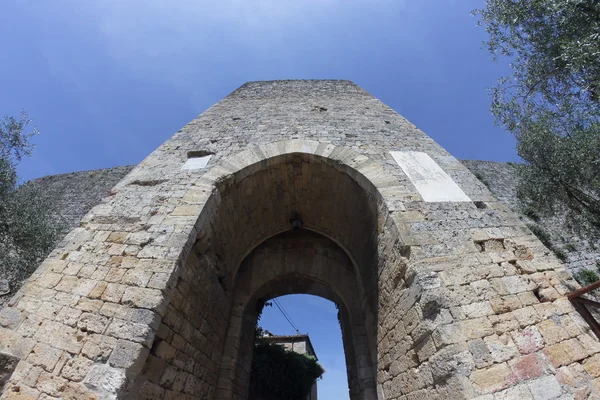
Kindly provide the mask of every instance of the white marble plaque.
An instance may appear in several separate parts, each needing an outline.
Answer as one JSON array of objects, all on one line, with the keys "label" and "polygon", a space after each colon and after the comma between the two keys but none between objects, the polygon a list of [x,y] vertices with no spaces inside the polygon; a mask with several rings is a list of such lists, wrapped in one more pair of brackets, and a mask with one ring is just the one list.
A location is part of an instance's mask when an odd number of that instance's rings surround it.
[{"label": "white marble plaque", "polygon": [[452,179],[449,175],[445,173],[437,163],[427,154],[422,152],[406,151],[390,151],[391,155],[411,181],[425,202],[467,202],[471,200]]},{"label": "white marble plaque", "polygon": [[182,170],[195,170],[202,169],[206,167],[212,155],[205,155],[207,156],[197,157],[192,157],[187,160],[182,167]]}]

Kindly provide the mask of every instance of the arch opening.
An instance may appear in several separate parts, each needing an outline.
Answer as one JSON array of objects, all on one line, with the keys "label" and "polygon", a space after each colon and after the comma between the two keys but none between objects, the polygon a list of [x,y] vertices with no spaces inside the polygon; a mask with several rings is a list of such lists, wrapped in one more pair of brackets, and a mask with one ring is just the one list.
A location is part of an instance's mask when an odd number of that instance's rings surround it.
[{"label": "arch opening", "polygon": [[[272,357],[269,349],[263,350],[260,346],[276,344],[292,352],[313,356],[324,372],[320,378],[313,382],[310,395],[304,400],[327,399],[349,400],[349,389],[346,365],[346,355],[342,338],[341,323],[341,314],[344,310],[337,304],[318,296],[303,294],[281,296],[270,300],[264,306],[257,322],[257,327],[250,383],[250,393],[272,392],[269,387],[265,388],[264,383],[270,383],[269,375],[262,371],[269,371],[276,363],[270,364],[269,359],[281,357],[277,351]],[[283,382],[294,368],[283,369],[282,377],[275,382]],[[312,369],[310,363],[304,371],[311,373]],[[301,380],[307,390],[307,378]],[[296,387],[288,393],[297,393]]]},{"label": "arch opening", "polygon": [[[246,399],[257,299],[296,293],[314,294],[339,304],[342,311],[342,330],[352,399],[377,399],[377,365],[382,360],[377,350],[380,342],[380,292],[388,293],[387,288],[379,285],[380,281],[388,282],[389,265],[398,263],[402,255],[388,204],[377,188],[398,185],[379,165],[344,149],[325,144],[325,156],[316,154],[323,144],[300,145],[311,148],[311,152],[288,152],[277,143],[246,151],[225,161],[202,176],[184,198],[202,200],[200,216],[196,225],[196,242],[192,243],[172,285],[169,304],[142,374],[154,387],[208,399]],[[294,229],[292,218],[300,218],[302,229]],[[261,268],[269,260],[273,268]],[[151,371],[155,365],[158,372],[153,377]],[[366,172],[369,178],[357,171],[362,168]],[[272,271],[269,277],[262,275],[264,271]],[[403,280],[395,276],[394,285]]]},{"label": "arch opening", "polygon": [[250,372],[254,339],[254,331],[261,306],[269,299],[292,294],[310,294],[329,300],[338,305],[350,398],[355,399],[373,398],[375,394],[375,372],[369,347],[367,346],[365,313],[355,295],[358,291],[358,285],[352,262],[344,251],[331,240],[319,234],[305,230],[293,230],[272,237],[253,250],[242,263],[236,284],[228,331],[225,344],[225,352],[232,348],[231,357],[224,360],[220,374],[220,379],[223,386],[230,384],[233,398],[246,398],[250,380]]}]

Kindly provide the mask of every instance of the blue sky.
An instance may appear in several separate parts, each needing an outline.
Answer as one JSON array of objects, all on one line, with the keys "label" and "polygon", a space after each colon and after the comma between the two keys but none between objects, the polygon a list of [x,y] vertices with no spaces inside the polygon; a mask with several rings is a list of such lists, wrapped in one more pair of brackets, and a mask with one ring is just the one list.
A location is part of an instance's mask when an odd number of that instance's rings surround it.
[{"label": "blue sky", "polygon": [[[22,107],[29,112],[40,131],[33,156],[19,164],[19,175],[25,180],[51,174],[137,163],[198,114],[248,80],[308,78],[336,78],[352,80],[416,124],[458,158],[517,161],[513,137],[493,125],[487,88],[508,71],[506,64],[493,64],[481,44],[486,35],[469,11],[483,6],[483,0],[214,0],[94,0],[14,0],[3,2],[0,30],[2,57],[0,64],[0,113],[16,115]],[[311,331],[311,318],[326,319],[333,315],[332,334],[313,342],[318,352],[336,367],[324,366],[329,371],[343,371],[343,354],[328,359],[321,354],[331,345],[340,351],[340,343],[329,345],[329,337],[340,338],[335,315],[318,300],[304,301],[289,299],[288,310],[304,330]],[[285,322],[274,317],[272,330],[285,331]],[[337,374],[327,372],[325,381],[333,379],[327,387],[334,387]],[[328,392],[322,398],[342,399],[341,395]]]}]

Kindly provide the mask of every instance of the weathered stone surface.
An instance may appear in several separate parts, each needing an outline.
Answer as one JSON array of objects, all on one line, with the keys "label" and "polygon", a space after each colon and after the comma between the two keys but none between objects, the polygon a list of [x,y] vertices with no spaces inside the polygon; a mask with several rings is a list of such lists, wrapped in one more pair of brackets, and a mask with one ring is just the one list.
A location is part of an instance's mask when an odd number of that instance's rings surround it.
[{"label": "weathered stone surface", "polygon": [[132,374],[136,374],[140,372],[149,352],[148,349],[137,343],[130,342],[125,340],[119,340],[108,361],[112,367],[127,369]]},{"label": "weathered stone surface", "polygon": [[509,365],[514,374],[518,379],[523,381],[540,377],[543,372],[543,366],[542,361],[537,354],[531,354],[513,359],[509,362]]},{"label": "weathered stone surface", "polygon": [[120,389],[122,388],[126,381],[125,371],[123,369],[113,368],[106,364],[93,364],[91,367],[84,381],[85,386],[94,390],[97,392],[101,393],[100,398],[115,398]]},{"label": "weathered stone surface", "polygon": [[82,350],[82,354],[86,357],[94,361],[99,362],[103,362],[107,360],[115,347],[117,343],[117,339],[108,336],[98,335],[91,335],[86,342]]},{"label": "weathered stone surface", "polygon": [[[569,256],[565,264],[569,271],[575,272],[583,268],[595,270],[596,262],[600,257],[597,244],[570,231],[565,227],[562,215],[557,215],[553,218],[540,218],[534,213],[527,216],[520,216],[524,222],[540,226],[550,236],[552,244]],[[477,176],[491,191],[496,198],[518,213],[524,212],[517,202],[516,190],[517,188],[516,167],[510,163],[470,160],[461,160],[461,163]],[[530,262],[535,256],[531,248],[519,244],[515,245],[515,253],[519,259],[516,264],[522,273],[530,274],[538,271],[535,263]]]},{"label": "weathered stone surface", "polygon": [[[548,249],[534,237],[517,215],[495,199],[485,185],[447,152],[388,107],[348,81],[287,81],[249,83],[191,122],[147,158],[111,190],[110,197],[90,210],[0,314],[0,355],[8,354],[21,359],[3,395],[15,397],[14,385],[23,385],[22,393],[33,398],[108,398],[134,396],[133,389],[150,398],[192,398],[240,400],[246,398],[257,299],[302,292],[328,298],[340,305],[340,321],[348,354],[349,391],[351,400],[439,398],[545,398],[599,396],[600,378],[596,362],[600,344],[563,296],[578,285]],[[429,201],[395,161],[390,152],[420,152],[439,167],[471,201]],[[211,155],[204,169],[181,168],[193,154]],[[305,229],[291,230],[290,219],[300,218]]]},{"label": "weathered stone surface", "polygon": [[73,382],[79,382],[83,380],[89,371],[90,368],[93,363],[91,360],[84,357],[74,357],[69,360],[65,365],[62,370],[61,376]]},{"label": "weathered stone surface", "polygon": [[146,323],[136,323],[115,319],[110,324],[105,334],[120,339],[125,339],[143,344],[147,347],[150,347],[154,338],[154,330]]},{"label": "weathered stone surface", "polygon": [[82,385],[73,383],[68,383],[63,392],[62,396],[64,400],[98,400],[98,395]]},{"label": "weathered stone surface", "polygon": [[165,307],[165,300],[161,292],[156,289],[147,288],[127,287],[123,295],[121,302],[126,305],[154,310],[161,314],[164,313]]},{"label": "weathered stone surface", "polygon": [[547,376],[533,381],[528,383],[528,386],[533,396],[534,400],[548,400],[555,399],[561,396],[562,392],[561,388],[558,382],[554,376]]},{"label": "weathered stone surface", "polygon": [[106,327],[108,323],[108,319],[100,315],[91,313],[83,313],[79,319],[77,323],[77,327],[82,331],[87,332],[102,333]]},{"label": "weathered stone surface", "polygon": [[33,365],[39,366],[45,369],[46,371],[51,372],[59,360],[62,353],[61,351],[50,346],[40,343],[39,343],[32,349],[31,353],[27,359],[27,361]]},{"label": "weathered stone surface", "polygon": [[36,386],[37,389],[46,394],[55,397],[60,396],[63,392],[68,382],[64,379],[55,375],[46,372],[42,372],[39,377]]},{"label": "weathered stone surface", "polygon": [[506,388],[513,385],[517,382],[517,379],[505,362],[482,370],[478,370],[472,373],[471,379],[477,391],[481,394],[492,393]]},{"label": "weathered stone surface", "polygon": [[5,307],[7,308],[0,309],[0,327],[2,327],[14,330],[18,328],[19,324],[25,319],[21,312],[15,309],[10,307]]}]

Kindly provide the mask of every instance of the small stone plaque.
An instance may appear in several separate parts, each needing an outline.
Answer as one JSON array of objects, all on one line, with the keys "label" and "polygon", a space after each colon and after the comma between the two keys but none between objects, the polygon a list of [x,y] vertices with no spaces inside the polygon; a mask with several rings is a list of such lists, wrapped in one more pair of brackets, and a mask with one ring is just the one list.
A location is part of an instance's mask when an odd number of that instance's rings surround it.
[{"label": "small stone plaque", "polygon": [[182,167],[182,170],[193,170],[204,169],[207,165],[212,155],[205,155],[207,156],[196,157],[192,157],[187,160]]}]

